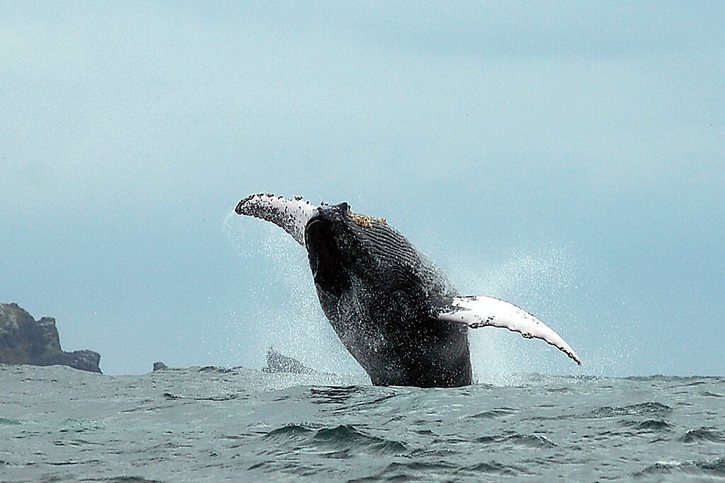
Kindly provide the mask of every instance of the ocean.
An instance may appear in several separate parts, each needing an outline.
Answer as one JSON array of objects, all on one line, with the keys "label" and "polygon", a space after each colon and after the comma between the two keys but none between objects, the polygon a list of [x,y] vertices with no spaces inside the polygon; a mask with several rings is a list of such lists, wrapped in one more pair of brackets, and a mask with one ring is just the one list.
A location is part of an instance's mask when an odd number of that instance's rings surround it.
[{"label": "ocean", "polygon": [[374,387],[359,376],[324,374],[272,374],[250,369],[197,368],[164,370],[142,375],[112,376],[82,372],[65,367],[0,366],[0,482],[81,481],[141,482],[152,481],[514,481],[601,481],[613,479],[636,481],[725,481],[725,377],[659,377],[629,378],[567,377],[526,374],[511,376],[506,384],[480,384],[456,389],[424,389],[405,387]]}]

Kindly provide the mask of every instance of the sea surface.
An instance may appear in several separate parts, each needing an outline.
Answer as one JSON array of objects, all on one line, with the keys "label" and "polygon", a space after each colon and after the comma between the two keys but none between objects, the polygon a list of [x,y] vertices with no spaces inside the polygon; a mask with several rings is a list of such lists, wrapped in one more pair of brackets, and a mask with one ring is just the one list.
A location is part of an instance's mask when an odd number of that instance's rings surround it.
[{"label": "sea surface", "polygon": [[0,366],[0,482],[72,481],[400,481],[498,481],[539,480],[598,481],[617,479],[636,481],[725,481],[725,377],[687,377],[607,378],[516,375],[503,385],[478,384],[458,389],[424,389],[400,387],[373,387],[359,376],[276,374],[247,369],[197,368],[164,370],[143,375],[111,376],[83,372],[64,367]]}]

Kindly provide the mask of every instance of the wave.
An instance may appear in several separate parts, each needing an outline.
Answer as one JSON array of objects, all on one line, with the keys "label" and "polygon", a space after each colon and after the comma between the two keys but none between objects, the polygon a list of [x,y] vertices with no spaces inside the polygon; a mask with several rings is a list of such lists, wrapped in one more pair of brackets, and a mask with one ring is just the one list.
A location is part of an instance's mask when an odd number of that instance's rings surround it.
[{"label": "wave", "polygon": [[655,416],[665,416],[673,411],[672,407],[658,402],[647,402],[638,404],[623,406],[604,406],[592,411],[588,416],[594,418],[605,418],[623,416],[644,416],[648,415]]},{"label": "wave", "polygon": [[491,419],[503,417],[515,414],[518,411],[514,408],[506,407],[501,407],[477,413],[471,416],[471,418],[478,419]]},{"label": "wave", "polygon": [[296,450],[317,453],[323,456],[343,458],[361,452],[372,454],[405,454],[408,450],[406,445],[396,440],[392,440],[369,434],[350,424],[345,424],[328,427],[316,427],[311,425],[297,424],[288,424],[282,427],[277,428],[267,433],[263,439],[283,444],[294,445]]},{"label": "wave", "polygon": [[695,443],[704,441],[706,442],[725,443],[725,435],[723,432],[706,428],[699,428],[701,429],[689,430],[678,440],[684,443]]},{"label": "wave", "polygon": [[702,460],[678,462],[679,461],[661,461],[649,466],[640,472],[634,474],[635,477],[647,477],[657,475],[657,476],[675,474],[684,474],[695,477],[725,477],[725,458],[718,458],[713,460]]},{"label": "wave", "polygon": [[475,442],[485,444],[511,444],[517,446],[536,448],[553,447],[557,445],[545,436],[536,434],[525,434],[513,433],[499,436],[483,436],[476,439]]},{"label": "wave", "polygon": [[622,426],[627,427],[633,428],[637,430],[645,432],[662,431],[669,431],[673,430],[674,426],[666,420],[660,419],[649,419],[642,421],[624,421],[620,423]]}]

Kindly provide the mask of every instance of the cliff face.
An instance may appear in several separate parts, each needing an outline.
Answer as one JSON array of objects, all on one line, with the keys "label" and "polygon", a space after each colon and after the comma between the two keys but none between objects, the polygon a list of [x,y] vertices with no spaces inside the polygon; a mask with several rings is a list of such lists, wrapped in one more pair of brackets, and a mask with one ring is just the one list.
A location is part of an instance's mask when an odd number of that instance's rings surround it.
[{"label": "cliff face", "polygon": [[55,319],[48,317],[44,317],[36,321],[29,313],[17,305],[18,304],[0,304],[0,363],[7,364],[24,364],[44,366],[53,365],[66,365],[81,370],[100,373],[100,353],[88,350],[69,352],[62,351]]}]

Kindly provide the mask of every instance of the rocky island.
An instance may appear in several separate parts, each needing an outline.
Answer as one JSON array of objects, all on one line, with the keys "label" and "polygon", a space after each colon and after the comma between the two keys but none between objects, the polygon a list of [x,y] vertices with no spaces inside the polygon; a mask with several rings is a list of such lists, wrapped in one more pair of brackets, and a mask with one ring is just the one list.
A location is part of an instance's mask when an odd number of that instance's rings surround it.
[{"label": "rocky island", "polygon": [[43,366],[56,365],[65,365],[80,370],[101,373],[99,365],[100,359],[100,353],[88,350],[66,352],[61,349],[60,341],[55,319],[51,317],[43,317],[36,321],[29,313],[14,303],[8,304],[0,303],[0,364],[23,364]]}]

